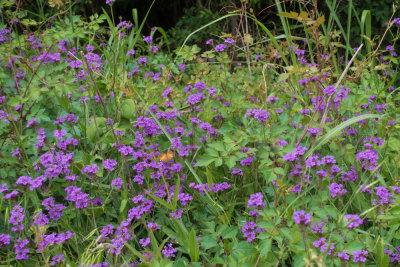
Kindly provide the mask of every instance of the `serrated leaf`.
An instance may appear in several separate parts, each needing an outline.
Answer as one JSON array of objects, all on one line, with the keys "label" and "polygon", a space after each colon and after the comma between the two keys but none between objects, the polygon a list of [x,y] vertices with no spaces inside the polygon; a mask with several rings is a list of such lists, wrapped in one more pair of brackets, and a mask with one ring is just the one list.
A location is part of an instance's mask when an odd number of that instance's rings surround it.
[{"label": "serrated leaf", "polygon": [[265,255],[271,251],[272,243],[272,239],[267,239],[262,241],[261,242],[259,246],[260,250],[260,253],[263,255]]},{"label": "serrated leaf", "polygon": [[196,162],[196,166],[198,167],[207,166],[209,165],[217,159],[219,158],[208,156],[210,155],[205,154]]}]

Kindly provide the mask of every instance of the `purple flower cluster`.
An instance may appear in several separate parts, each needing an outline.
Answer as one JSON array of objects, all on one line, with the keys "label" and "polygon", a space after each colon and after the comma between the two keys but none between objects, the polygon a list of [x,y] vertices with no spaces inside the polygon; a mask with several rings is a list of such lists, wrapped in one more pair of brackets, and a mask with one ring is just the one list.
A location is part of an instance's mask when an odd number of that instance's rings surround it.
[{"label": "purple flower cluster", "polygon": [[261,192],[259,192],[251,195],[249,200],[248,201],[247,208],[251,208],[252,207],[256,209],[259,209],[265,207],[265,205],[263,201],[263,196]]},{"label": "purple flower cluster", "polygon": [[219,44],[215,46],[215,51],[217,52],[221,52],[225,50],[227,46],[223,44]]},{"label": "purple flower cluster", "polygon": [[377,160],[379,159],[379,156],[377,151],[373,149],[367,149],[364,151],[362,151],[357,154],[356,157],[357,160],[361,161],[363,169],[372,171],[376,168],[378,164]]},{"label": "purple flower cluster", "polygon": [[247,109],[247,113],[244,116],[245,118],[249,117],[253,117],[257,120],[259,121],[266,122],[270,113],[265,111],[265,110],[253,108],[251,109]]},{"label": "purple flower cluster", "polygon": [[299,210],[301,211],[296,211],[293,213],[294,221],[297,224],[305,225],[309,225],[311,222],[312,214],[305,214],[307,213],[303,210]]},{"label": "purple flower cluster", "polygon": [[171,258],[175,257],[175,253],[177,252],[177,249],[173,247],[171,243],[167,243],[169,244],[165,245],[162,251],[163,255],[167,258]]},{"label": "purple flower cluster", "polygon": [[59,245],[66,241],[67,241],[73,236],[75,236],[75,234],[69,231],[64,232],[66,233],[62,233],[58,234],[54,233],[47,235],[43,234],[45,235],[38,236],[38,237],[35,242],[37,243],[37,252],[41,252],[45,251],[47,247],[53,244],[57,244]]},{"label": "purple flower cluster", "polygon": [[348,214],[344,216],[344,217],[347,222],[347,228],[351,229],[357,227],[363,223],[363,221],[358,215],[352,214]]},{"label": "purple flower cluster", "polygon": [[244,237],[248,239],[247,240],[248,242],[252,242],[256,237],[256,233],[260,233],[266,231],[265,229],[257,227],[257,226],[253,221],[249,221],[244,223],[241,230],[243,234]]},{"label": "purple flower cluster", "polygon": [[231,187],[231,185],[226,182],[220,183],[222,184],[217,184],[213,183],[211,187],[207,186],[209,185],[204,183],[202,188],[202,185],[198,184],[196,184],[192,182],[192,183],[189,184],[189,188],[190,187],[198,191],[199,191],[200,194],[205,194],[204,190],[203,189],[203,187],[207,190],[209,192],[214,191],[212,192],[218,193],[219,191],[223,191]]},{"label": "purple flower cluster", "polygon": [[0,235],[0,248],[1,248],[9,244],[10,244],[11,236],[9,234],[5,234],[3,233],[1,234]]},{"label": "purple flower cluster", "polygon": [[50,197],[43,200],[42,205],[44,206],[48,213],[50,218],[53,219],[57,221],[59,218],[63,216],[63,212],[62,211],[67,208],[62,204],[54,204],[55,202],[54,197]]},{"label": "purple flower cluster", "polygon": [[29,259],[29,256],[27,254],[29,253],[29,249],[24,247],[29,244],[29,240],[27,239],[18,238],[15,243],[14,246],[15,251],[16,259],[21,260],[25,260]]},{"label": "purple flower cluster", "polygon": [[11,211],[11,215],[9,221],[9,223],[13,225],[14,226],[10,229],[14,232],[18,232],[23,230],[24,229],[24,225],[22,223],[25,217],[24,212],[23,214],[24,209],[19,205],[15,205]]},{"label": "purple flower cluster", "polygon": [[375,206],[376,205],[384,206],[394,202],[395,201],[392,196],[392,194],[386,187],[381,186],[377,187],[374,187],[374,188],[376,192],[376,196],[379,197],[372,200],[372,204]]},{"label": "purple flower cluster", "polygon": [[103,161],[103,167],[109,171],[113,171],[115,166],[117,165],[117,161],[116,161],[112,159],[107,159]]},{"label": "purple flower cluster", "polygon": [[333,198],[337,196],[337,195],[342,196],[347,192],[347,190],[343,188],[343,184],[333,183],[329,186],[329,189],[331,193],[331,197]]},{"label": "purple flower cluster", "polygon": [[299,159],[298,157],[301,156],[303,156],[307,150],[307,148],[300,145],[293,150],[293,151],[288,153],[283,156],[283,160],[286,161],[293,162]]},{"label": "purple flower cluster", "polygon": [[89,200],[88,201],[89,194],[88,194],[81,192],[81,188],[79,188],[75,186],[69,186],[65,188],[66,193],[67,191],[67,196],[65,199],[74,203],[76,208],[86,208],[88,204]]},{"label": "purple flower cluster", "polygon": [[332,255],[332,253],[335,248],[335,247],[334,243],[330,243],[326,242],[326,238],[323,237],[313,242],[313,246],[320,249],[320,252],[326,252],[327,255]]},{"label": "purple flower cluster", "polygon": [[364,262],[366,261],[366,257],[364,256],[368,255],[368,251],[366,250],[360,250],[353,252],[353,262]]}]

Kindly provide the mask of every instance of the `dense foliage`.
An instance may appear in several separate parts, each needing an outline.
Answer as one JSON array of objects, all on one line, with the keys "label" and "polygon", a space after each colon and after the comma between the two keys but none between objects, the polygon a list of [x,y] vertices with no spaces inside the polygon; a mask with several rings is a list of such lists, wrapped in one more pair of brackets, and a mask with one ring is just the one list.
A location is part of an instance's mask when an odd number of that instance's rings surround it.
[{"label": "dense foliage", "polygon": [[[363,44],[355,48],[350,46],[349,32],[340,28],[333,12],[328,18],[305,12],[279,12],[283,32],[277,37],[253,16],[241,10],[228,14],[226,18],[237,16],[242,22],[239,33],[223,34],[198,45],[184,45],[169,53],[162,44],[168,38],[162,29],[153,26],[149,34],[141,33],[145,21],[118,21],[106,12],[86,18],[60,11],[55,18],[40,22],[24,18],[28,14],[14,5],[1,5],[3,11],[13,18],[0,28],[0,136],[0,264],[7,266],[119,266],[343,266],[372,265],[387,266],[400,263],[399,155],[400,143],[398,117],[399,99],[397,83],[398,63],[396,48],[400,22],[395,9],[381,36],[371,36],[371,13],[362,12]],[[246,30],[246,22],[259,30],[259,36],[251,36]],[[303,36],[291,35],[292,26],[304,28]],[[393,43],[384,47],[381,41],[392,35]],[[53,8],[61,8],[60,1],[50,1]],[[112,9],[113,0],[107,2]]]}]

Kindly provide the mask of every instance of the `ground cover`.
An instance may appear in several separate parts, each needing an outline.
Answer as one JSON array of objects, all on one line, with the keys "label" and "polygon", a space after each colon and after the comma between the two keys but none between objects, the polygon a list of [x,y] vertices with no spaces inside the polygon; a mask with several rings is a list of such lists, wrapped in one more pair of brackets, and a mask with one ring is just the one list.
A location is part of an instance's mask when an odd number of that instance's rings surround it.
[{"label": "ground cover", "polygon": [[[0,144],[0,264],[7,266],[109,266],[387,266],[400,262],[399,155],[400,142],[397,121],[399,116],[397,40],[400,22],[394,12],[381,36],[371,36],[371,14],[363,11],[360,20],[364,42],[351,48],[349,31],[344,31],[334,12],[327,18],[306,12],[280,12],[282,32],[276,35],[250,14],[239,10],[224,17],[239,16],[243,22],[257,24],[260,36],[250,36],[242,26],[239,32],[214,36],[201,45],[182,46],[171,52],[163,44],[168,35],[158,26],[145,35],[134,11],[132,21],[119,21],[107,11],[86,19],[65,12],[41,22],[25,19],[23,12],[13,7],[3,7],[11,19],[5,22],[0,30]],[[294,27],[304,29],[301,35],[292,35]],[[216,20],[198,28],[205,31]],[[393,44],[382,44],[389,35]]]}]

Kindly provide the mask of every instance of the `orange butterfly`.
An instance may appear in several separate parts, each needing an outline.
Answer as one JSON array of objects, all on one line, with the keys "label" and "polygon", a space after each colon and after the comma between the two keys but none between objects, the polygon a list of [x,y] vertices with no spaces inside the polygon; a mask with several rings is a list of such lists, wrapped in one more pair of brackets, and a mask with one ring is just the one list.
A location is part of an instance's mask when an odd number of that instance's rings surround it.
[{"label": "orange butterfly", "polygon": [[164,153],[159,156],[159,160],[165,162],[169,162],[173,159],[174,155],[175,154],[171,151],[166,152],[168,153]]}]

